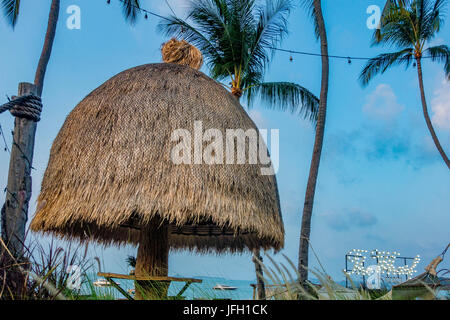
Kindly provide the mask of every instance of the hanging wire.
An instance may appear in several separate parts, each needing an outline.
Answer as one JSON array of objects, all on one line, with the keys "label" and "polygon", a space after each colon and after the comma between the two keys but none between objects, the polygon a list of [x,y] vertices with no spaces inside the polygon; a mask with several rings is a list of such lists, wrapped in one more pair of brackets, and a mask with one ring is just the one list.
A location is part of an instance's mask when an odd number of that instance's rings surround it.
[{"label": "hanging wire", "polygon": [[[142,8],[131,3],[130,6],[135,8],[137,10],[146,13],[146,14],[154,16],[162,19],[169,20],[169,19],[163,16],[146,9]],[[117,0],[120,2],[125,3],[125,0]],[[110,2],[110,0],[108,0],[108,5]]]},{"label": "hanging wire", "polygon": [[169,8],[174,16],[176,17],[176,14],[168,1],[169,0],[165,0],[166,3]]},{"label": "hanging wire", "polygon": [[[325,56],[329,58],[340,59],[347,60],[347,64],[351,64],[353,60],[363,60],[368,61],[374,58],[364,57],[351,56],[331,55],[325,55],[318,53],[299,51],[288,49],[284,49],[276,47],[268,46],[264,46],[266,48],[277,51],[291,53],[290,61],[293,61],[292,54],[297,54],[302,55],[322,57]],[[147,9],[142,8],[133,4],[129,4],[137,10],[143,12],[147,15],[152,15],[159,18],[170,21],[170,19]],[[170,5],[167,0],[165,0],[169,8],[176,17],[175,13]],[[433,58],[430,56],[422,56],[422,59]],[[125,3],[125,0],[117,0],[123,3]],[[401,59],[407,59],[410,57],[400,58]],[[182,32],[184,32],[183,27],[181,27]],[[106,1],[109,5],[110,0]]]},{"label": "hanging wire", "polygon": [[450,246],[450,242],[441,254],[441,255],[443,259],[445,255]]},{"label": "hanging wire", "polygon": [[2,136],[4,144],[4,151],[7,151],[10,155],[10,150],[9,150],[7,142],[1,125],[0,123],[0,135]]},{"label": "hanging wire", "polygon": [[[4,136],[4,132],[0,123],[0,135],[2,136],[4,144],[4,151],[7,151],[10,155],[10,150],[9,150],[5,135]],[[10,98],[7,94],[6,96],[7,100],[10,101],[12,100]]]}]

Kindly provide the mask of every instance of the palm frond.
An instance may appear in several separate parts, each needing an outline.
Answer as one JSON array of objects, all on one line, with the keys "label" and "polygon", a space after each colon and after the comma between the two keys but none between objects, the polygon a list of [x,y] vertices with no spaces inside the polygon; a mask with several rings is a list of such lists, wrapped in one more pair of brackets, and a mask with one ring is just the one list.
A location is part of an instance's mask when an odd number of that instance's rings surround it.
[{"label": "palm frond", "polygon": [[20,0],[2,0],[1,3],[1,7],[2,5],[4,15],[8,23],[14,28],[17,22],[20,6]]},{"label": "palm frond", "polygon": [[188,13],[186,20],[171,16],[159,23],[158,28],[166,35],[170,36],[181,37],[195,45],[203,54],[210,69],[210,75],[217,80],[223,80],[230,77],[232,82],[233,88],[243,92],[247,99],[249,107],[255,98],[259,96],[269,107],[296,112],[313,121],[317,120],[318,98],[306,89],[296,84],[284,82],[277,82],[263,83],[266,68],[270,60],[269,52],[268,48],[277,46],[287,33],[287,18],[293,6],[291,0],[265,0],[265,2],[253,0],[198,0],[190,2]]},{"label": "palm frond", "polygon": [[[266,48],[277,46],[287,33],[287,18],[292,8],[292,2],[289,0],[278,0],[274,1],[266,0],[265,5],[258,7],[257,12],[256,28],[252,34],[252,37],[249,43],[248,53],[244,68],[248,73],[253,74],[263,73],[269,61],[269,56]],[[243,83],[243,87],[249,85],[248,81],[247,83]],[[271,50],[273,56],[274,50]]]},{"label": "palm frond", "polygon": [[292,0],[278,0],[272,1],[266,0],[265,4],[257,5],[255,0],[199,0],[190,2],[187,18],[185,20],[172,16],[158,25],[159,30],[169,36],[181,37],[190,42],[201,50],[211,71],[211,76],[219,81],[231,76],[239,78],[241,87],[252,85],[255,81],[260,83],[269,59],[267,47],[275,47],[287,32],[287,17],[292,7]]},{"label": "palm frond", "polygon": [[382,74],[390,67],[394,65],[403,63],[408,67],[412,61],[413,57],[412,53],[413,53],[412,49],[408,48],[394,53],[381,54],[376,57],[369,60],[360,75],[359,78],[361,82],[364,86],[367,85],[374,76],[381,73]]},{"label": "palm frond", "polygon": [[138,16],[140,5],[139,0],[121,0],[123,11],[124,16],[126,20],[133,24],[136,22]]},{"label": "palm frond", "polygon": [[425,50],[425,54],[426,54],[431,57],[431,60],[439,62],[444,63],[444,71],[446,76],[449,81],[450,79],[450,48],[446,45],[442,45],[438,46],[430,47]]},{"label": "palm frond", "polygon": [[212,71],[212,77],[220,80],[220,76],[227,72],[231,66],[223,59],[219,46],[211,41],[199,30],[194,26],[180,18],[174,16],[170,16],[158,24],[158,30],[167,36],[173,36],[179,38],[183,38],[198,48],[203,54],[208,65]]},{"label": "palm frond", "polygon": [[444,24],[445,10],[444,6],[447,4],[448,0],[435,0],[434,5],[427,1],[424,4],[422,10],[424,10],[423,16],[421,18],[422,27],[420,30],[422,40],[430,40],[439,32],[441,28]]},{"label": "palm frond", "polygon": [[265,6],[259,6],[257,13],[257,25],[255,34],[254,49],[263,47],[276,46],[288,33],[288,23],[287,18],[293,7],[291,0],[274,0],[276,1],[266,0]]},{"label": "palm frond", "polygon": [[409,45],[416,45],[432,39],[441,28],[444,23],[445,9],[448,0],[388,0],[383,11],[380,23],[380,28],[374,32],[373,43],[374,45],[382,43],[389,44],[401,47],[405,47]]},{"label": "palm frond", "polygon": [[403,48],[413,46],[418,41],[418,37],[416,21],[415,19],[411,19],[410,13],[402,7],[391,5],[386,13],[381,17],[380,28],[374,32],[372,40],[372,45],[377,45],[384,44]]},{"label": "palm frond", "polygon": [[244,95],[251,95],[251,100],[258,96],[267,108],[276,109],[284,111],[288,110],[294,114],[300,115],[314,123],[316,122],[319,105],[319,99],[307,89],[295,83],[283,82],[264,82],[256,85],[245,90]]}]

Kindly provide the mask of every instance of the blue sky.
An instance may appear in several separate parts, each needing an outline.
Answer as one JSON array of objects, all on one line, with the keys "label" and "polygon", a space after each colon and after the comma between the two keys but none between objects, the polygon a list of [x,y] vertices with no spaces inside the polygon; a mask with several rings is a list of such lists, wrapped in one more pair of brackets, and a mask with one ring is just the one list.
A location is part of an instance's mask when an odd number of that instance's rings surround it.
[{"label": "blue sky", "polygon": [[[341,279],[345,253],[354,248],[398,251],[407,256],[422,255],[419,271],[446,246],[450,239],[450,175],[433,144],[423,118],[415,69],[396,68],[377,78],[365,89],[356,81],[364,62],[331,59],[329,104],[324,144],[313,215],[311,242],[321,262],[333,277]],[[53,53],[48,69],[43,95],[44,109],[36,138],[33,179],[33,194],[29,216],[34,214],[36,198],[47,163],[51,145],[69,112],[90,92],[112,76],[133,66],[161,61],[159,47],[166,40],[156,29],[158,20],[151,16],[146,21],[142,16],[133,28],[125,23],[117,0],[112,0],[109,6],[102,0],[62,0],[61,11]],[[302,208],[314,138],[312,125],[294,115],[265,109],[263,105],[257,104],[248,112],[260,128],[280,129],[280,167],[277,175],[286,234],[286,245],[283,253],[296,262]],[[50,1],[23,1],[21,15],[14,31],[0,18],[0,93],[1,101],[16,93],[18,82],[32,82],[45,31]],[[392,49],[370,47],[371,32],[366,25],[368,5],[384,5],[384,0],[325,0],[323,6],[328,32],[330,54],[369,57]],[[220,276],[232,279],[254,279],[254,271],[249,254],[218,256],[175,252],[170,255],[170,274]],[[450,83],[445,82],[441,66],[426,60],[423,67],[426,93],[435,129],[445,150],[450,154]],[[277,52],[265,79],[272,81],[280,80],[297,82],[319,95],[321,65],[318,57],[294,55],[291,63],[288,53]],[[290,33],[280,47],[301,51],[320,52],[309,17],[298,5],[289,18]],[[94,247],[92,254],[101,257],[109,271],[125,272],[125,257],[136,252],[133,247],[111,248]],[[66,8],[74,4],[81,8],[81,30],[68,30]],[[164,15],[170,12],[163,0],[142,0],[142,6]],[[0,155],[0,184],[6,185],[9,155],[4,151]],[[13,119],[6,113],[0,117],[0,122],[10,145]],[[447,23],[432,44],[449,44],[450,27]],[[183,15],[186,0],[169,0],[178,14]],[[313,267],[318,265],[315,257],[311,256]]]}]

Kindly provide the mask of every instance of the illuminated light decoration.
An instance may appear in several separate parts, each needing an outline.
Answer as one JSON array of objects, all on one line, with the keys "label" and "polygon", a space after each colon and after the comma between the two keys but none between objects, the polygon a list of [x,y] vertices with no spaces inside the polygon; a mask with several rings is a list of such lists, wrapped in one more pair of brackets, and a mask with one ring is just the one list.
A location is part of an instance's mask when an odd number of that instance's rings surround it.
[{"label": "illuminated light decoration", "polygon": [[[417,255],[413,260],[411,266],[395,266],[395,261],[399,258],[400,254],[398,251],[380,251],[377,249],[370,251],[370,257],[377,260],[376,266],[380,268],[376,270],[388,276],[394,275],[397,276],[410,276],[417,272],[416,268],[420,260],[420,255]],[[365,276],[373,274],[374,270],[373,266],[365,267],[365,262],[366,264],[368,250],[352,249],[347,254],[347,259],[353,264],[353,268],[350,270],[343,270],[348,275],[352,275],[352,274]]]}]

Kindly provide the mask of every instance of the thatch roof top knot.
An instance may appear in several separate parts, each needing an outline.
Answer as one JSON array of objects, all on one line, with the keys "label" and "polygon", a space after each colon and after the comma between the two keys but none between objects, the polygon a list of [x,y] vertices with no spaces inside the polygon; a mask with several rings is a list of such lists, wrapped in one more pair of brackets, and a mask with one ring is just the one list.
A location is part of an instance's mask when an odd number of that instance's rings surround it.
[{"label": "thatch roof top knot", "polygon": [[201,52],[196,47],[184,40],[178,40],[173,38],[163,44],[161,49],[162,57],[163,61],[167,63],[174,63],[191,67],[191,68],[199,70],[203,64],[203,57]]}]

